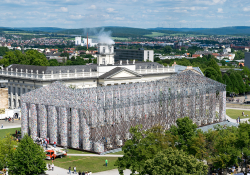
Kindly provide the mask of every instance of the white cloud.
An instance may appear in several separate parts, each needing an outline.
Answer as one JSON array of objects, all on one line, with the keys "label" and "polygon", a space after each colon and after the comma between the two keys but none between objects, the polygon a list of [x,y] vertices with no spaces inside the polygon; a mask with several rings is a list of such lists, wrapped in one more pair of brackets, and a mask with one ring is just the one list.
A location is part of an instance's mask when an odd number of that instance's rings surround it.
[{"label": "white cloud", "polygon": [[115,9],[111,8],[107,8],[107,11],[111,13],[111,12],[115,12]]},{"label": "white cloud", "polygon": [[187,21],[185,20],[182,20],[178,22],[182,23],[187,23]]},{"label": "white cloud", "polygon": [[218,8],[218,13],[223,13],[223,9],[222,8]]},{"label": "white cloud", "polygon": [[25,3],[25,0],[5,0],[6,3],[18,4]]},{"label": "white cloud", "polygon": [[124,20],[124,17],[115,17],[114,20]]},{"label": "white cloud", "polygon": [[246,7],[245,8],[244,6],[243,11],[250,11],[250,6]]},{"label": "white cloud", "polygon": [[81,19],[85,16],[79,15],[70,15],[69,17],[72,19]]},{"label": "white cloud", "polygon": [[66,7],[61,7],[60,9],[56,9],[57,12],[68,12],[68,8]]},{"label": "white cloud", "polygon": [[202,0],[196,0],[196,3],[204,4],[209,5],[223,4],[227,1],[225,0],[214,0],[208,1],[204,0],[206,1]]},{"label": "white cloud", "polygon": [[94,9],[92,10],[96,9],[96,6],[95,5],[91,5],[88,9]]}]

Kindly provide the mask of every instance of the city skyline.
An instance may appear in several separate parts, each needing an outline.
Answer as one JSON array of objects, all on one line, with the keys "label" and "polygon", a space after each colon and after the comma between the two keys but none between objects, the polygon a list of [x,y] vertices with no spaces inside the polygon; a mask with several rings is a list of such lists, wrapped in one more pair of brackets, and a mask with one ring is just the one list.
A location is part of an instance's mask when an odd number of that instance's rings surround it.
[{"label": "city skyline", "polygon": [[72,0],[43,0],[39,1],[23,0],[5,0],[0,3],[2,8],[1,12],[0,27],[49,27],[72,28],[98,27],[105,26],[122,26],[140,28],[153,28],[157,27],[174,28],[213,28],[231,26],[249,26],[250,24],[249,16],[250,6],[250,2],[246,0],[233,1],[231,0],[213,0],[209,1],[203,0],[153,0],[147,0],[143,1],[139,0],[118,0],[114,1],[106,0],[103,1],[97,0],[91,2],[83,0],[82,1]]}]

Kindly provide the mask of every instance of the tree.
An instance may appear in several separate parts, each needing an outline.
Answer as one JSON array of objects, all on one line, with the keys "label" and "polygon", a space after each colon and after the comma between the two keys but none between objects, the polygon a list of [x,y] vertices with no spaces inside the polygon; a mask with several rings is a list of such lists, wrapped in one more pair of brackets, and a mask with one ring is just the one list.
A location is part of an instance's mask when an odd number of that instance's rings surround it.
[{"label": "tree", "polygon": [[124,146],[122,148],[124,152],[124,156],[119,158],[118,159],[115,164],[118,168],[120,174],[123,174],[123,170],[128,169],[132,170],[133,175],[136,171],[143,174],[143,168],[146,160],[151,159],[159,152],[168,148],[168,147],[172,147],[175,148],[175,144],[174,140],[177,140],[171,134],[167,133],[166,134],[161,126],[156,126],[146,131],[142,130],[142,126],[131,127],[130,132],[132,135],[132,139],[126,141]]},{"label": "tree", "polygon": [[0,47],[0,56],[6,55],[4,54],[9,51],[8,47]]},{"label": "tree", "polygon": [[59,64],[57,60],[56,59],[53,59],[49,60],[49,65],[52,66],[59,66]]},{"label": "tree", "polygon": [[191,145],[188,145],[188,140],[190,140],[194,135],[195,137],[197,125],[192,123],[194,122],[193,121],[187,117],[183,117],[185,118],[179,118],[176,120],[177,126],[172,125],[169,131],[169,132],[178,139],[174,141],[177,143],[177,148],[189,152],[190,147],[189,146]]},{"label": "tree", "polygon": [[38,145],[34,143],[31,137],[27,135],[25,135],[21,140],[13,155],[12,161],[9,164],[9,170],[15,175],[31,175],[44,173],[46,169],[45,157],[46,157],[44,152],[42,148]]},{"label": "tree", "polygon": [[245,94],[246,89],[245,84],[244,84],[242,76],[237,72],[235,74],[238,84],[238,87],[239,93],[243,94],[244,92]]},{"label": "tree", "polygon": [[206,175],[208,172],[208,166],[203,163],[204,162],[197,161],[197,159],[190,155],[188,155],[181,150],[173,150],[172,148],[168,148],[162,152],[159,152],[153,159],[149,159],[145,162],[143,174],[157,175],[161,174],[168,175],[184,175],[195,174]]},{"label": "tree", "polygon": [[[210,67],[214,68],[217,72],[217,73],[221,75],[220,68],[216,61],[214,61],[216,60],[212,58],[209,62],[208,65],[208,67]],[[210,57],[212,56],[210,55],[209,55]],[[216,77],[216,76],[215,75],[215,77]]]},{"label": "tree", "polygon": [[221,76],[219,75],[217,75],[216,80],[217,81],[224,84],[224,82]]},{"label": "tree", "polygon": [[225,81],[226,87],[226,91],[228,92],[232,92],[233,88],[232,82],[231,81],[226,73],[225,73],[222,78],[223,78],[224,83]]},{"label": "tree", "polygon": [[12,135],[8,134],[5,138],[0,140],[0,169],[2,169],[7,166],[8,163],[12,160],[13,156],[13,154],[17,145],[17,143],[13,137]]},{"label": "tree", "polygon": [[164,50],[164,53],[169,54],[172,52],[172,47],[170,46],[165,46],[163,50]]},{"label": "tree", "polygon": [[219,74],[218,73],[213,67],[209,67],[207,68],[206,68],[204,72],[205,76],[212,79],[212,75],[213,77],[213,79],[216,79],[214,78],[221,75]]},{"label": "tree", "polygon": [[232,72],[229,77],[232,83],[233,87],[232,89],[234,93],[235,91],[236,95],[238,91],[239,93],[239,85],[236,77],[234,73]]}]

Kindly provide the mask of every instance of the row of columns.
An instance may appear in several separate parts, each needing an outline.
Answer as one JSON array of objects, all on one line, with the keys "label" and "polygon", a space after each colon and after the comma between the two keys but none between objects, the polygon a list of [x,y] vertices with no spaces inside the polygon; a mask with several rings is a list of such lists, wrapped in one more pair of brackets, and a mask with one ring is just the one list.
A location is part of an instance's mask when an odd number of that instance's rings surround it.
[{"label": "row of columns", "polygon": [[[45,105],[39,105],[31,104],[28,107],[26,103],[22,103],[22,123],[21,127],[22,131],[22,137],[28,133],[28,129],[30,125],[30,135],[32,139],[36,139],[40,133],[40,138],[49,138],[50,144],[54,144],[55,141],[57,144],[60,140],[60,145],[65,146],[69,146],[68,143],[68,110],[64,107],[60,107],[58,113],[55,106],[48,106],[48,110]],[[77,109],[72,109],[71,122],[71,147],[75,148],[79,148],[80,144],[80,121],[78,111]],[[86,122],[81,125],[84,128],[86,128],[83,133],[83,138],[86,140],[83,140],[83,145],[87,145],[89,141],[89,132]],[[86,147],[89,148],[89,146]]]},{"label": "row of columns", "polygon": [[[178,93],[171,91],[170,93],[171,98],[161,102],[160,101],[156,102],[153,101],[148,104],[146,104],[135,106],[126,106],[122,109],[108,109],[105,111],[100,111],[96,109],[90,109],[87,111],[79,111],[78,109],[72,108],[71,113],[71,121],[68,120],[68,109],[65,107],[59,107],[58,109],[54,106],[49,106],[32,104],[28,105],[26,103],[22,103],[22,137],[27,133],[30,125],[30,136],[34,139],[40,135],[41,138],[49,138],[51,144],[59,142],[61,146],[69,146],[68,141],[68,133],[70,133],[71,141],[70,146],[74,148],[80,148],[80,140],[84,150],[91,150],[92,146],[90,139],[90,130],[89,126],[100,127],[95,124],[100,121],[109,125],[115,122],[128,121],[133,119],[129,116],[133,116],[144,107],[145,109],[144,113],[147,112],[157,115],[164,115],[159,113],[162,109],[165,115],[160,118],[164,121],[151,121],[156,124],[159,122],[163,124],[174,124],[177,118],[186,116],[186,109],[190,110],[188,116],[193,120],[200,121],[208,119],[215,119],[216,102],[216,92],[207,95],[208,99],[206,102],[206,94],[200,94],[198,99],[196,98],[195,91],[191,92],[188,100],[186,96],[177,99]],[[218,100],[219,104],[219,120],[222,121],[225,119],[225,92],[220,92]],[[98,135],[102,138],[103,133],[95,133]],[[92,138],[95,143],[99,139]],[[196,110],[197,106],[199,108],[199,114]],[[69,131],[69,126],[71,127],[71,134]],[[143,117],[140,114],[136,117]],[[208,106],[208,115],[206,110]],[[197,105],[196,102],[198,102],[198,106]],[[82,134],[80,138],[80,133]],[[71,125],[69,125],[70,121]]]}]

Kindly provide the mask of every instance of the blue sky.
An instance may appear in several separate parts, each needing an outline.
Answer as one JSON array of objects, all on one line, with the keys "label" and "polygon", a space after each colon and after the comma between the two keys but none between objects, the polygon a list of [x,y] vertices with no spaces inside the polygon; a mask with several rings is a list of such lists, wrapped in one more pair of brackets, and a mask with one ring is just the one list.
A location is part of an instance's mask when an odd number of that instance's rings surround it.
[{"label": "blue sky", "polygon": [[143,28],[166,27],[175,28],[184,27],[194,28],[203,27],[214,27],[237,26],[250,26],[250,0],[90,0],[7,0],[1,0],[0,5],[1,8],[0,13],[1,16],[0,21],[0,27],[50,27],[73,28],[98,27],[103,26],[122,26]]}]

